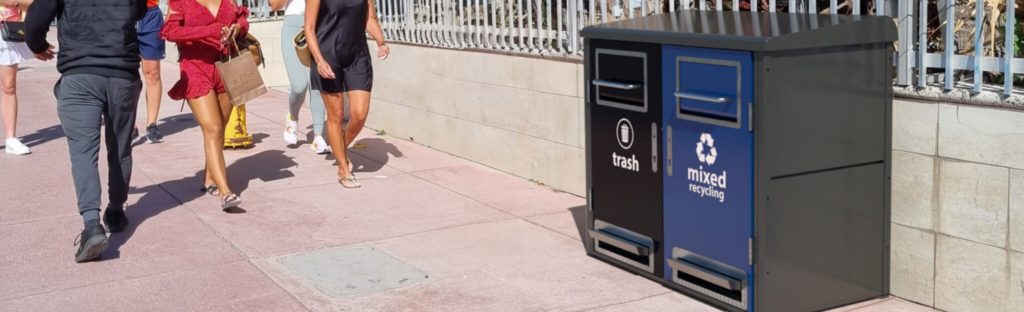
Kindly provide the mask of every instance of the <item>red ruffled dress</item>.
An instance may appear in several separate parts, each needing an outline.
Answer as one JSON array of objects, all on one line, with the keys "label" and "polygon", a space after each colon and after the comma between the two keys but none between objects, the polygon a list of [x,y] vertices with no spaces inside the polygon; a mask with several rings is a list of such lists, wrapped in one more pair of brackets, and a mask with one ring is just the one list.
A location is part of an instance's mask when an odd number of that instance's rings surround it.
[{"label": "red ruffled dress", "polygon": [[222,60],[227,56],[227,48],[221,48],[221,35],[222,27],[237,23],[239,27],[239,37],[246,36],[250,24],[246,20],[250,13],[246,7],[235,6],[231,0],[222,0],[216,16],[207,8],[195,0],[170,0],[169,7],[174,13],[170,15],[161,30],[161,37],[165,40],[176,43],[181,49],[180,67],[181,79],[169,90],[168,95],[175,100],[198,98],[209,94],[212,89],[218,94],[226,92],[220,76],[215,67],[215,62]]}]

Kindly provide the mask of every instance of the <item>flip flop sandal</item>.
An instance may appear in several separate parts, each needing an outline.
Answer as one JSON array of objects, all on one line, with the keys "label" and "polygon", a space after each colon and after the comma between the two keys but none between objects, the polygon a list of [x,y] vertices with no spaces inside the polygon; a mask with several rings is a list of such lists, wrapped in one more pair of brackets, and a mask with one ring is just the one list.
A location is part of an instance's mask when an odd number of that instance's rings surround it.
[{"label": "flip flop sandal", "polygon": [[230,210],[228,209],[236,207],[241,203],[241,199],[238,195],[234,194],[229,194],[222,199],[222,210],[225,211]]},{"label": "flip flop sandal", "polygon": [[208,194],[208,195],[215,196],[219,196],[219,191],[216,185],[211,184],[211,185],[206,186],[201,188],[201,191]]},{"label": "flip flop sandal", "polygon": [[348,175],[350,176],[343,177],[339,177],[338,180],[341,185],[346,188],[360,188],[361,186],[354,175]]}]

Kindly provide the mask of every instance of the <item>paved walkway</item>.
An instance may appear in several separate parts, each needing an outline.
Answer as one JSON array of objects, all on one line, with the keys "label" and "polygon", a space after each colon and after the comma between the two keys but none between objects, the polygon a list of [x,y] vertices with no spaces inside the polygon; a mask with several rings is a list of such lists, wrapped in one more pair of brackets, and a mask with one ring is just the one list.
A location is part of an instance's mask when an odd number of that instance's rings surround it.
[{"label": "paved walkway", "polygon": [[[0,249],[0,311],[133,311],[154,310],[257,311],[341,310],[346,311],[581,311],[714,311],[706,305],[586,256],[580,239],[585,201],[417,144],[365,131],[359,141],[369,147],[355,150],[352,159],[365,186],[357,191],[340,188],[335,179],[334,158],[311,153],[306,142],[296,148],[285,148],[281,137],[288,95],[274,90],[248,105],[248,129],[255,137],[255,148],[226,151],[231,186],[246,200],[236,213],[222,213],[215,198],[199,193],[204,158],[200,131],[188,110],[179,111],[181,102],[164,101],[160,125],[167,142],[142,145],[135,149],[135,168],[127,213],[132,225],[126,232],[113,235],[103,261],[84,264],[73,263],[74,241],[82,225],[76,210],[66,142],[59,124],[51,89],[58,75],[52,65],[33,61],[23,65],[19,78],[20,111],[19,134],[34,152],[28,156],[0,155]],[[894,298],[848,307],[843,311],[928,311],[914,304]],[[177,69],[173,63],[164,63],[165,88],[177,80]],[[140,106],[139,127],[144,127],[145,109]],[[308,112],[303,112],[301,126],[309,126]]]}]

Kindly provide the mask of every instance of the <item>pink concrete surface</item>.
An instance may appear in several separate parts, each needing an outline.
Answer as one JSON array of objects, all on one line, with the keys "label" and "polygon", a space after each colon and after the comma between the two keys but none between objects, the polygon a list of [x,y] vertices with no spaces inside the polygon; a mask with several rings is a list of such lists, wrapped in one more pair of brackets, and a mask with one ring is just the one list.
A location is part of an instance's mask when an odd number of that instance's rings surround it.
[{"label": "pink concrete surface", "polygon": [[150,311],[154,309],[173,311],[296,311],[305,310],[302,304],[274,284],[247,261],[235,261],[228,263],[138,277],[15,299],[3,302],[4,308],[13,311],[68,311],[70,307],[77,311]]},{"label": "pink concrete surface", "polygon": [[[200,193],[204,162],[201,132],[188,109],[164,96],[159,119],[166,142],[136,146],[133,182],[127,213],[132,224],[125,233],[114,234],[101,262],[74,264],[75,238],[81,230],[70,172],[66,140],[58,121],[52,87],[59,76],[51,63],[28,61],[19,75],[20,116],[19,135],[34,151],[28,156],[0,155],[0,247],[9,252],[0,254],[0,311],[18,311],[302,311],[704,311],[712,308],[654,283],[586,256],[580,237],[586,201],[409,141],[378,135],[366,128],[356,140],[367,148],[350,149],[363,189],[344,189],[336,182],[337,162],[331,155],[315,155],[307,149],[311,131],[307,107],[300,114],[300,146],[288,148],[281,138],[287,107],[287,94],[275,90],[247,104],[249,130],[257,142],[253,148],[225,150],[231,187],[243,195],[244,204],[228,213],[220,211],[217,198]],[[409,287],[335,299],[315,289],[308,280],[284,267],[278,260],[299,254],[353,245],[370,245],[431,276],[428,280]],[[904,300],[892,299],[862,303],[840,311],[931,311]],[[176,65],[164,62],[164,92],[179,78]],[[147,109],[142,101],[137,124],[144,129]],[[104,188],[107,180],[103,153],[98,164]]]},{"label": "pink concrete surface", "polygon": [[233,215],[223,213],[213,207],[217,203],[211,198],[186,204],[199,217],[236,245],[239,250],[251,257],[263,257],[376,240],[481,222],[512,218],[508,215],[434,185],[407,175],[363,181],[363,187],[357,190],[345,189],[335,182],[325,185],[271,192],[252,192],[244,196],[245,202],[239,206],[246,213]]},{"label": "pink concrete surface", "polygon": [[[586,205],[586,200],[577,196],[562,192],[555,191],[549,188],[530,183],[523,183],[524,179],[516,177],[479,165],[469,165],[471,166],[454,167],[422,171],[412,174],[423,179],[445,187],[460,194],[478,200],[487,205],[520,217],[561,212],[573,207],[582,207]],[[486,184],[481,184],[477,181],[490,181]]]},{"label": "pink concrete surface", "polygon": [[244,259],[224,241],[186,210],[169,205],[165,206],[131,207],[125,211],[133,224],[124,232],[112,235],[110,239],[110,245],[103,255],[104,261],[76,265],[73,261],[75,237],[81,231],[82,220],[77,216],[10,225],[0,226],[0,245],[3,249],[13,251],[0,254],[0,263],[4,264],[0,272],[0,300],[61,291],[84,286],[205,266]]}]

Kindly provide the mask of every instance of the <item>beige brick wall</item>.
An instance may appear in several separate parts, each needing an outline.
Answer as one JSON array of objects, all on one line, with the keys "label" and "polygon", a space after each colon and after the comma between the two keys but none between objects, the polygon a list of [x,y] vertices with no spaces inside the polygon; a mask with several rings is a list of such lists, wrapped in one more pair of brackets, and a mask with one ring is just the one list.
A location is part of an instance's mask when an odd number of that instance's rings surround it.
[{"label": "beige brick wall", "polygon": [[390,58],[382,62],[374,59],[375,76],[372,109],[367,126],[376,129],[384,129],[391,135],[411,140],[524,178],[537,180],[554,188],[583,196],[585,185],[584,124],[582,91],[583,67],[578,63],[486,53],[450,50],[408,45],[392,44]]},{"label": "beige brick wall", "polygon": [[966,105],[895,99],[893,111],[892,255],[891,288],[894,295],[946,311],[1019,311],[1024,304],[1024,205],[1024,111],[1019,111]]}]

